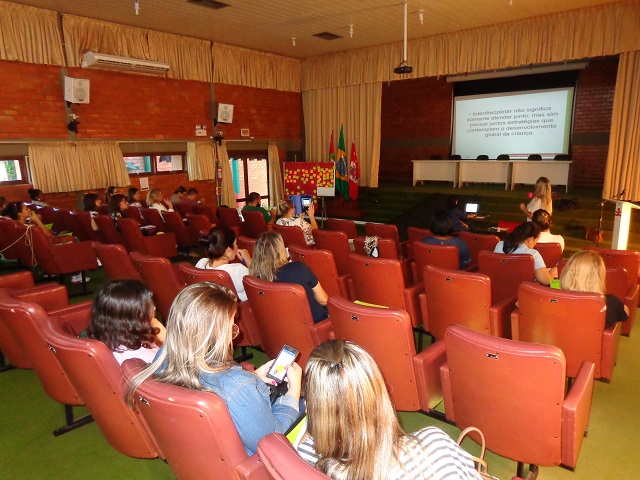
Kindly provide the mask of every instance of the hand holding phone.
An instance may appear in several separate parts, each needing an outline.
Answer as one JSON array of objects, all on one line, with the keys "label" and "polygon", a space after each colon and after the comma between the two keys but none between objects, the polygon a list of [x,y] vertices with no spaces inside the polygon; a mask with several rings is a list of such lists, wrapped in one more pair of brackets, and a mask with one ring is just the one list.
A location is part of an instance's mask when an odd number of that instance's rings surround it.
[{"label": "hand holding phone", "polygon": [[287,367],[293,363],[299,352],[297,349],[285,344],[266,374],[266,377],[273,379],[279,384],[283,381],[287,373]]}]

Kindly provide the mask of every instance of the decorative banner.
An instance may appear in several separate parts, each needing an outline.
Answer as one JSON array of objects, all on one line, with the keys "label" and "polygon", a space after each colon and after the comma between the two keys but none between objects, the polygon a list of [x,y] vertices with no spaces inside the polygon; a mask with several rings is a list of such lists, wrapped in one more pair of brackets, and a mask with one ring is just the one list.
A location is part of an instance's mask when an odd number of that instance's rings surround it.
[{"label": "decorative banner", "polygon": [[284,176],[285,196],[288,197],[292,195],[308,194],[313,195],[314,203],[317,203],[317,199],[318,187],[325,188],[335,188],[334,162],[328,162],[309,163],[297,162],[286,162],[284,165]]}]

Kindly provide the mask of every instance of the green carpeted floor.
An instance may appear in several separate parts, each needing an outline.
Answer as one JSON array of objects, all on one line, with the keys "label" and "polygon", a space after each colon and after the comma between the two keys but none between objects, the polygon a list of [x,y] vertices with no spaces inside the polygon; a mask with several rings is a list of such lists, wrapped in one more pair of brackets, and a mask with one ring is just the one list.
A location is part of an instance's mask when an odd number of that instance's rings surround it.
[{"label": "green carpeted floor", "polygon": [[[0,480],[53,479],[141,479],[158,480],[174,478],[169,468],[162,460],[142,460],[125,457],[110,447],[94,423],[56,438],[52,437],[52,431],[64,423],[63,407],[47,397],[33,371],[11,370],[0,374]],[[639,427],[635,407],[640,394],[640,325],[632,336],[621,340],[618,362],[611,384],[596,382],[588,437],[584,441],[576,471],[572,472],[561,468],[542,468],[539,478],[546,480],[582,479],[587,480],[629,479],[640,477],[640,458],[635,454],[640,445]],[[506,192],[492,185],[454,190],[438,185],[412,187],[405,184],[387,184],[378,189],[362,189],[361,205],[368,213],[366,220],[398,223],[402,235],[407,225],[427,226],[430,213],[444,206],[447,197],[453,192],[459,195],[462,203],[473,200],[481,204],[482,213],[491,215],[480,227],[495,225],[499,219],[515,221],[523,218],[517,208],[519,202],[526,201],[527,189]],[[577,200],[579,209],[556,213],[554,233],[565,234],[568,253],[591,243],[583,239],[584,229],[597,226],[599,191],[577,190],[559,196]],[[406,431],[414,431],[427,425],[437,425],[455,437],[459,433],[457,429],[419,413],[400,412],[399,416]],[[489,472],[501,479],[508,480],[515,474],[515,463],[488,453]],[[605,214],[605,240],[610,237],[614,208],[608,205]],[[90,288],[97,289],[105,280],[104,271],[91,272]],[[631,247],[638,248],[640,236],[633,232]],[[262,363],[265,359],[261,352],[255,352],[255,363]],[[631,231],[640,232],[640,224],[636,218]],[[536,395],[536,384],[531,381],[531,394]],[[72,286],[72,293],[80,290],[79,286]]]}]

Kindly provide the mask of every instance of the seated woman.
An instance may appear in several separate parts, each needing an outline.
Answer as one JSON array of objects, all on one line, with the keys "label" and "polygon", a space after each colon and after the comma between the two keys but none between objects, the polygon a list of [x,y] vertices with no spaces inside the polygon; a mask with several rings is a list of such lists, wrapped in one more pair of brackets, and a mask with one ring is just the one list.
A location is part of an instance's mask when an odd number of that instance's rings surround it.
[{"label": "seated woman", "polygon": [[328,296],[311,270],[303,262],[288,262],[287,256],[283,240],[280,234],[273,232],[265,232],[258,239],[255,246],[253,260],[248,273],[265,281],[298,284],[304,288],[308,299],[314,323],[317,323],[328,317],[328,312],[326,307]]},{"label": "seated woman", "polygon": [[74,237],[67,235],[57,236],[53,234],[50,229],[45,226],[39,216],[30,210],[26,205],[21,202],[9,202],[2,212],[2,216],[12,219],[25,226],[37,226],[49,239],[53,244],[70,243],[75,241]]},{"label": "seated woman", "polygon": [[620,299],[614,295],[606,293],[606,268],[603,260],[599,254],[595,251],[589,250],[583,250],[572,255],[564,268],[560,277],[560,283],[563,290],[582,292],[591,292],[598,293],[605,298],[606,306],[606,327],[613,325],[617,322],[627,321],[629,313],[628,307],[624,305]]},{"label": "seated woman", "polygon": [[[247,298],[242,280],[249,272],[248,267],[251,266],[252,260],[248,251],[244,249],[238,249],[235,233],[229,227],[221,226],[212,229],[209,233],[207,244],[208,248],[207,250],[208,258],[203,258],[198,261],[195,266],[202,269],[214,269],[226,271],[230,276],[232,280],[240,301],[247,301]],[[243,263],[230,263],[237,259]]]},{"label": "seated woman", "polygon": [[457,196],[452,195],[448,197],[447,208],[447,212],[452,216],[454,225],[453,228],[453,232],[456,233],[463,231],[475,232],[475,226],[473,220],[477,215],[473,213],[467,213],[459,208],[459,200]]},{"label": "seated woman", "polygon": [[105,204],[109,205],[111,197],[114,195],[119,194],[121,193],[117,186],[109,186],[105,192],[104,201]]},{"label": "seated woman", "polygon": [[540,284],[549,285],[552,279],[556,278],[558,274],[556,267],[547,269],[543,259],[539,252],[534,249],[541,232],[540,226],[534,222],[526,222],[517,227],[502,241],[498,242],[494,250],[495,253],[516,254],[528,254],[532,256],[534,260],[535,278]]},{"label": "seated woman", "polygon": [[461,238],[453,236],[454,220],[448,211],[441,210],[434,213],[429,228],[433,236],[425,237],[421,240],[425,243],[436,245],[452,245],[457,247],[459,258],[459,266],[460,270],[464,270],[471,262],[471,256],[466,242]]},{"label": "seated woman", "polygon": [[155,188],[150,190],[147,197],[147,204],[149,208],[153,208],[158,210],[161,212],[167,211],[172,212],[174,211],[172,202],[164,198],[161,189]]},{"label": "seated woman", "polygon": [[565,244],[564,239],[561,235],[555,235],[550,233],[550,228],[553,224],[550,213],[543,209],[538,209],[533,214],[532,221],[538,224],[541,228],[541,232],[538,243],[560,243],[561,248],[563,252]]},{"label": "seated woman", "polygon": [[44,200],[44,198],[41,190],[37,189],[33,189],[31,188],[27,190],[27,192],[30,198],[30,202],[32,205],[41,206],[48,206],[48,205]]},{"label": "seated woman", "polygon": [[303,217],[305,214],[304,210],[298,217],[294,216],[295,212],[295,208],[293,202],[290,200],[282,200],[278,207],[278,212],[280,217],[276,222],[276,224],[286,226],[296,226],[301,228],[304,235],[306,244],[309,246],[314,246],[314,241],[311,231],[318,228],[318,226],[314,216],[315,210],[313,203],[310,204],[306,213],[309,218],[309,222],[305,221]]},{"label": "seated woman", "polygon": [[154,317],[155,311],[151,290],[139,280],[120,279],[107,281],[96,293],[92,306],[90,325],[87,330],[87,337],[103,342],[113,353],[119,364],[130,358],[139,358],[148,363],[152,362],[165,339],[166,333],[165,327]]},{"label": "seated woman", "polygon": [[234,320],[237,305],[235,295],[223,286],[207,282],[190,285],[178,294],[169,312],[166,341],[152,364],[131,380],[126,398],[131,405],[137,387],[147,378],[152,377],[157,381],[215,393],[224,401],[249,456],[257,451],[257,443],[264,436],[273,432],[285,433],[299,415],[299,405],[302,370],[295,362],[287,370],[288,391],[271,405],[269,384],[274,383],[265,376],[272,362],[268,362],[253,373],[243,370],[233,359],[232,339],[240,332]]},{"label": "seated woman", "polygon": [[115,194],[110,197],[109,202],[109,214],[117,224],[117,219],[120,217],[125,217],[125,213],[129,205],[127,201],[125,196],[121,194]]},{"label": "seated woman", "polygon": [[127,191],[127,201],[129,204],[129,206],[140,208],[142,207],[142,205],[140,201],[140,193],[138,189],[134,187],[130,187]]},{"label": "seated woman", "polygon": [[471,456],[460,447],[444,432],[436,427],[430,426],[411,434],[404,433],[398,421],[381,372],[372,357],[361,347],[351,342],[338,340],[331,340],[322,344],[313,351],[306,366],[304,383],[308,420],[308,433],[312,436],[300,444],[298,450],[303,458],[334,480],[344,480],[429,479],[433,480],[456,479],[480,479]]},{"label": "seated woman", "polygon": [[91,226],[94,231],[98,231],[98,227],[93,219],[93,217],[99,214],[98,210],[101,206],[102,202],[95,193],[89,193],[84,195],[83,200],[83,204],[84,206],[83,211],[88,212],[91,216]]}]

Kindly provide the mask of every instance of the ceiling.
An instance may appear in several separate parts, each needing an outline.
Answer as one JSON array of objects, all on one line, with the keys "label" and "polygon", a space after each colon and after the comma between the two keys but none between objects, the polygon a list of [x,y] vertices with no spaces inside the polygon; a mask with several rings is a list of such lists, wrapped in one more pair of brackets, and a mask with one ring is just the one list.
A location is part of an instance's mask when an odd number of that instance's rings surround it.
[{"label": "ceiling", "polygon": [[[301,58],[401,41],[403,36],[403,8],[400,0],[222,0],[228,7],[216,10],[182,0],[139,0],[139,15],[135,15],[134,0],[12,0],[18,3],[101,20],[214,41],[297,58]],[[412,0],[408,2],[408,33],[409,39],[463,30],[553,13],[614,2],[606,0]],[[329,41],[311,36],[324,31],[344,37]],[[424,24],[420,23],[418,10],[424,10]],[[353,38],[349,34],[349,25],[353,25]],[[296,39],[293,47],[292,38]]]}]

